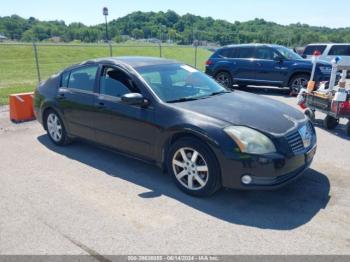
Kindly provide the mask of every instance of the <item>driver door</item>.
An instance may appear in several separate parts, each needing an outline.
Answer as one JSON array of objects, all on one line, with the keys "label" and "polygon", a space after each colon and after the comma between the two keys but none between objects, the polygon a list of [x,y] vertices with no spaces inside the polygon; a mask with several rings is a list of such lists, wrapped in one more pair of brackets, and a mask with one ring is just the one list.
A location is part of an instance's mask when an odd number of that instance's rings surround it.
[{"label": "driver door", "polygon": [[140,89],[136,86],[132,78],[128,73],[117,67],[104,65],[101,70],[99,80],[99,94],[96,98],[95,103],[96,110],[95,111],[97,115],[94,119],[94,123],[96,139],[99,143],[106,145],[131,154],[152,159],[153,155],[153,149],[155,142],[155,131],[156,127],[152,124],[154,119],[154,110],[152,105],[146,108],[124,104],[121,100],[121,96],[128,93],[141,93]]}]

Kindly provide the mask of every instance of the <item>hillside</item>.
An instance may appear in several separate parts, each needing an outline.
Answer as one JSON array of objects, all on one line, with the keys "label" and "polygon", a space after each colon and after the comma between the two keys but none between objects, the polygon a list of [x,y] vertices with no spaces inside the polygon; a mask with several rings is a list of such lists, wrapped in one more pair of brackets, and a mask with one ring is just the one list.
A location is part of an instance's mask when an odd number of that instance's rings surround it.
[{"label": "hillside", "polygon": [[[117,42],[122,41],[124,35],[128,35],[136,39],[151,38],[162,38],[162,40],[171,40],[179,44],[191,44],[195,39],[212,42],[216,42],[222,45],[230,43],[248,43],[253,42],[276,43],[291,46],[300,46],[312,42],[350,42],[350,28],[331,29],[326,27],[316,27],[303,24],[293,24],[285,26],[259,19],[246,22],[238,22],[232,23],[222,20],[216,20],[210,17],[202,17],[189,14],[181,16],[172,11],[165,12],[135,12],[120,18],[109,21],[109,32],[110,38]],[[16,15],[8,17],[0,17],[0,33],[13,40],[29,42],[34,41],[45,41],[52,37],[59,37],[62,41],[69,42],[75,40],[79,40],[83,42],[95,42],[103,40],[105,37],[103,24],[92,26],[87,26],[81,23],[73,23],[68,25],[63,21],[40,21],[32,17],[27,20]]]}]

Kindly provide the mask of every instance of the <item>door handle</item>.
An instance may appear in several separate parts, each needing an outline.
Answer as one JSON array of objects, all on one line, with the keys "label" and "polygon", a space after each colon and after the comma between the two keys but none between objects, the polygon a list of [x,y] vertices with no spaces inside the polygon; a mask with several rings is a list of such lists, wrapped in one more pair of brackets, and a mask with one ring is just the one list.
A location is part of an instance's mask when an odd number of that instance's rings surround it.
[{"label": "door handle", "polygon": [[100,109],[101,109],[105,108],[105,104],[102,102],[98,102],[97,104],[97,108]]},{"label": "door handle", "polygon": [[57,96],[58,99],[61,100],[65,99],[65,94],[63,93],[59,93]]}]

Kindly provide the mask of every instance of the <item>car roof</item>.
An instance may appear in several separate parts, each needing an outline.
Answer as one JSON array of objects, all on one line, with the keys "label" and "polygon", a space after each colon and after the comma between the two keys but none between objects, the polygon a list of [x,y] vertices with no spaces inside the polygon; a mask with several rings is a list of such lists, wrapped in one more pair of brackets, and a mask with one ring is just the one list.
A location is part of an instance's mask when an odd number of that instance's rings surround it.
[{"label": "car roof", "polygon": [[133,68],[137,68],[141,67],[157,65],[174,64],[179,64],[181,63],[175,60],[154,57],[132,56],[122,56],[120,57],[110,57],[93,59],[87,60],[79,64],[74,65],[68,68],[66,68],[66,70],[70,70],[83,65],[94,64],[100,64],[102,63],[118,65],[125,65],[129,66]]},{"label": "car roof", "polygon": [[306,45],[308,46],[312,46],[323,45],[327,46],[342,45],[350,45],[350,43],[313,43],[311,44]]},{"label": "car roof", "polygon": [[238,47],[253,47],[266,46],[274,48],[275,47],[282,47],[281,45],[271,44],[267,44],[256,43],[252,44],[235,44],[223,46],[221,49],[227,48]]}]

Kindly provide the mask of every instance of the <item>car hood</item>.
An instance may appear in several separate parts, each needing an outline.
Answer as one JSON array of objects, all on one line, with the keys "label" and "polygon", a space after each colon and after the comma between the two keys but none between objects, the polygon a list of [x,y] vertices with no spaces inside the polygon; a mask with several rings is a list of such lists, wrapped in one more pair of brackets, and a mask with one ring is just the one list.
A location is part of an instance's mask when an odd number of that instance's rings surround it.
[{"label": "car hood", "polygon": [[216,119],[227,122],[227,125],[240,125],[250,127],[261,131],[267,133],[275,135],[281,135],[295,128],[301,122],[305,121],[306,119],[303,113],[281,102],[272,99],[241,91],[235,91],[231,93],[223,94],[208,98],[192,101],[177,103],[173,105],[176,107],[215,118]]}]

